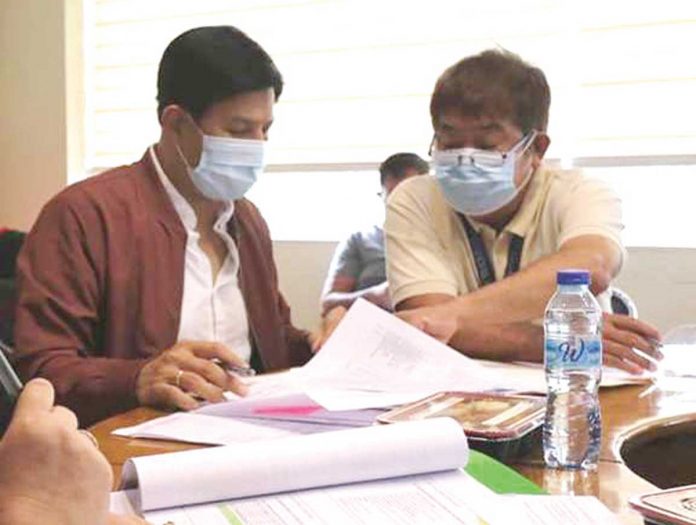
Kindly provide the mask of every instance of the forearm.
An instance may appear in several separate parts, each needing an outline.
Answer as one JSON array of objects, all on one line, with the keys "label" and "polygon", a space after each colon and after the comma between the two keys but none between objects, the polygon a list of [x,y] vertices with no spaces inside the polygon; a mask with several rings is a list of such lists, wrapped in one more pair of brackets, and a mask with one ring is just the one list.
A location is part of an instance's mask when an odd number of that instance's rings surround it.
[{"label": "forearm", "polygon": [[584,240],[579,242],[569,241],[570,247],[541,259],[513,275],[456,299],[456,307],[463,322],[489,322],[493,319],[500,323],[510,323],[531,321],[542,317],[546,304],[556,288],[556,275],[558,270],[566,268],[583,268],[591,271],[592,281],[592,291],[597,294],[606,290],[620,266],[620,251],[611,241],[603,239]]},{"label": "forearm", "polygon": [[368,292],[369,288],[350,292],[345,292],[331,291],[322,298],[322,316],[337,306],[341,306],[348,308],[359,298],[363,297]]},{"label": "forearm", "polygon": [[497,324],[466,323],[461,325],[450,341],[450,346],[472,358],[505,361],[525,361],[538,362],[543,360],[543,327],[529,323]]},{"label": "forearm", "polygon": [[[540,361],[543,355],[543,327],[530,323],[500,323],[494,318],[479,320],[462,320],[460,316],[453,335],[448,339],[448,344],[455,349],[471,357],[482,359]],[[410,298],[398,304],[397,311],[401,312],[401,317],[417,326],[426,319],[440,320],[450,318],[456,309],[456,298],[445,294],[430,294]],[[413,315],[409,316],[408,310],[413,311]]]},{"label": "forearm", "polygon": [[387,283],[385,282],[366,288],[353,291],[331,291],[324,296],[322,300],[322,316],[339,305],[348,309],[357,299],[362,298],[370,302],[381,305],[385,302],[384,299],[388,298],[388,290]]}]

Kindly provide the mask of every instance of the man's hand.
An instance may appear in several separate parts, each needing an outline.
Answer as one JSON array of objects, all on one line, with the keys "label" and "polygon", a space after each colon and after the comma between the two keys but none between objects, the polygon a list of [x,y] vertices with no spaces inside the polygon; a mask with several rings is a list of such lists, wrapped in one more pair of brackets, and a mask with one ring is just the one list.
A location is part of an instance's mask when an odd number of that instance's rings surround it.
[{"label": "man's hand", "polygon": [[329,311],[322,319],[321,326],[318,331],[315,332],[310,335],[310,343],[312,352],[314,353],[318,352],[336,328],[347,312],[346,308],[342,306],[336,306]]},{"label": "man's hand", "polygon": [[136,388],[137,398],[141,404],[164,408],[177,408],[185,410],[195,409],[199,404],[196,398],[211,402],[224,401],[224,391],[229,390],[241,395],[246,394],[246,387],[241,380],[225,371],[223,367],[213,361],[218,360],[222,365],[237,366],[248,366],[243,360],[222,344],[210,342],[181,342],[163,352],[143,367],[137,379]]},{"label": "man's hand", "polygon": [[605,314],[603,328],[603,356],[604,364],[638,374],[646,370],[654,371],[656,368],[654,362],[636,353],[633,349],[638,349],[654,360],[660,360],[663,356],[659,349],[661,336],[658,330],[652,326],[640,320],[625,315]]},{"label": "man's hand", "polygon": [[0,445],[0,522],[15,525],[46,523],[61,525],[84,523],[101,525],[106,524],[112,476],[110,465],[89,438],[79,432],[76,416],[66,408],[54,405],[54,391],[52,385],[44,379],[34,379],[26,385],[18,401],[12,421]]},{"label": "man's hand", "polygon": [[458,328],[458,319],[456,313],[444,303],[439,305],[422,307],[410,310],[405,310],[398,313],[398,317],[431,336],[446,344],[452,339]]}]

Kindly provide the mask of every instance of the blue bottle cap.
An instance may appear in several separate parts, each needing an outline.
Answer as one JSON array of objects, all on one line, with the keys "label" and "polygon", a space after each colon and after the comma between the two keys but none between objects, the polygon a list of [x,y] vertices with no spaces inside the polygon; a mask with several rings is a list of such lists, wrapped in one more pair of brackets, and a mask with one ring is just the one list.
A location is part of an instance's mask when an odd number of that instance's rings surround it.
[{"label": "blue bottle cap", "polygon": [[590,272],[587,270],[571,269],[557,271],[557,284],[562,285],[589,285],[591,280],[590,277]]}]

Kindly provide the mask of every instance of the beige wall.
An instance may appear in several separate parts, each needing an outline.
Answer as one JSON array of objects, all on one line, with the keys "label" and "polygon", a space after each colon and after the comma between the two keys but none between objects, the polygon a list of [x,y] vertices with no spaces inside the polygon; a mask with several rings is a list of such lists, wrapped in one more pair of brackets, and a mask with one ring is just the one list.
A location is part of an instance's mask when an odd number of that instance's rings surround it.
[{"label": "beige wall", "polygon": [[[80,72],[80,0],[1,0],[0,5],[0,53],[2,64],[0,71],[0,225],[24,229],[30,227],[42,205],[66,184],[68,168],[81,170],[81,148],[81,82],[73,75]],[[70,82],[71,88],[69,102],[67,87]]]},{"label": "beige wall", "polygon": [[[680,324],[696,323],[696,249],[684,249],[630,248],[628,262],[616,284],[623,289],[635,300],[642,318],[657,325],[663,331]],[[291,307],[296,324],[306,328],[315,327],[319,320],[318,303],[325,275],[336,244],[329,242],[274,242],[275,257],[279,270],[281,287]]]}]

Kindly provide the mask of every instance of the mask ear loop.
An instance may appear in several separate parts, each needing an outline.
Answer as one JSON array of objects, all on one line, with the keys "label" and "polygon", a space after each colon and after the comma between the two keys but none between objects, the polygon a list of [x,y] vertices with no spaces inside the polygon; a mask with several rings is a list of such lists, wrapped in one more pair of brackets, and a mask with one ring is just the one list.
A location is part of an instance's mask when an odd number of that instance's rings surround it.
[{"label": "mask ear loop", "polygon": [[428,156],[432,157],[433,153],[436,149],[436,145],[435,147],[436,141],[436,134],[433,134],[428,150]]},{"label": "mask ear loop", "polygon": [[[194,169],[184,154],[180,146],[178,135],[175,141],[175,147],[180,157],[183,162],[188,173],[191,174]],[[201,137],[201,154],[199,158],[199,164],[200,162],[200,158],[203,154],[203,140],[205,135],[193,118],[186,110],[184,113],[185,117],[193,126],[196,130],[197,134]]]},{"label": "mask ear loop", "polygon": [[[538,134],[537,130],[532,130],[529,134],[527,139],[523,140],[521,143],[519,152],[515,152],[516,154],[516,161],[528,152],[527,151],[533,143]],[[518,190],[518,194],[520,192],[528,185],[536,170],[530,169],[529,173],[525,176]]]}]

